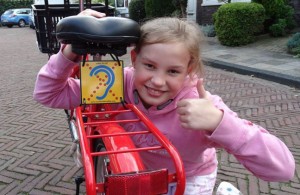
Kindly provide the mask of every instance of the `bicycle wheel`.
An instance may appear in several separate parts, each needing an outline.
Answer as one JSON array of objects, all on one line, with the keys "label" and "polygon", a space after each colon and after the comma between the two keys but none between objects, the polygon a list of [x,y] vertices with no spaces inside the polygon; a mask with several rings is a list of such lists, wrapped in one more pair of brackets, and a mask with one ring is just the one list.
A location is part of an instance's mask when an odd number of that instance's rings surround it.
[{"label": "bicycle wheel", "polygon": [[[102,155],[100,156],[95,156],[93,160],[94,160],[94,166],[96,183],[104,183],[105,179],[105,174],[106,176],[109,172],[108,168],[109,164],[109,160],[107,155]],[[96,152],[101,152],[106,151],[105,146],[102,140],[103,139],[96,139],[94,142],[93,147],[93,151]]]}]

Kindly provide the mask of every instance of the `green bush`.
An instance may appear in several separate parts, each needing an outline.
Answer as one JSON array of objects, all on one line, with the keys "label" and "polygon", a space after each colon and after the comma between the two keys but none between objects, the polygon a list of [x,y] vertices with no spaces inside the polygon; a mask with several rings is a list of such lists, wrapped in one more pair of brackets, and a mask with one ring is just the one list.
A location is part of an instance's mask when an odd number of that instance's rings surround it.
[{"label": "green bush", "polygon": [[260,4],[254,3],[250,3],[241,2],[237,3],[232,3],[224,4],[217,10],[213,16],[214,20],[214,24],[217,36],[221,44],[229,46],[236,46],[245,45],[254,41],[255,34],[261,31],[262,24],[265,18],[265,11],[264,7]]},{"label": "green bush", "polygon": [[176,9],[172,2],[172,0],[145,0],[145,7],[146,17],[149,18],[153,18],[167,16],[171,16],[172,14]]},{"label": "green bush", "polygon": [[[264,22],[265,29],[266,31],[271,33],[272,36],[273,32],[271,32],[271,29],[275,29],[274,28],[270,28],[272,25],[280,23],[282,23],[278,21],[281,19],[284,19],[286,24],[285,31],[290,30],[296,27],[296,23],[293,16],[294,16],[294,9],[292,6],[288,5],[288,1],[286,0],[252,0],[252,2],[254,2],[259,3],[263,5],[266,11],[266,19]],[[278,29],[278,25],[274,25],[277,26]]]},{"label": "green bush", "polygon": [[139,23],[146,17],[145,8],[144,4],[145,4],[144,0],[131,0],[131,2],[129,4],[129,17],[137,22],[139,22]]},{"label": "green bush", "polygon": [[215,37],[216,35],[216,34],[215,30],[214,25],[202,25],[204,26],[200,26],[201,30],[205,36],[210,37]]},{"label": "green bush", "polygon": [[178,9],[177,9],[171,14],[171,18],[172,17],[182,18],[182,12]]},{"label": "green bush", "polygon": [[297,56],[298,57],[300,57],[300,32],[299,32],[295,34],[288,40],[287,44],[288,52],[289,53],[290,53]]},{"label": "green bush", "polygon": [[296,22],[294,18],[294,8],[288,5],[284,5],[280,10],[278,13],[278,17],[277,20],[281,19],[285,19],[286,21],[286,30],[290,30],[294,29],[297,25],[296,26]]},{"label": "green bush", "polygon": [[186,16],[186,12],[188,0],[172,0],[173,5],[174,5],[176,10],[174,11],[176,12],[173,12],[172,16],[176,17],[185,18]]},{"label": "green bush", "polygon": [[286,0],[252,0],[252,2],[262,4],[264,7],[266,11],[266,15],[270,17],[276,17],[279,13],[281,8],[285,5],[286,5]]},{"label": "green bush", "polygon": [[278,23],[271,25],[269,29],[270,29],[270,32],[271,36],[278,37],[286,35],[286,30],[285,30],[287,26],[287,23],[285,19],[279,19]]}]

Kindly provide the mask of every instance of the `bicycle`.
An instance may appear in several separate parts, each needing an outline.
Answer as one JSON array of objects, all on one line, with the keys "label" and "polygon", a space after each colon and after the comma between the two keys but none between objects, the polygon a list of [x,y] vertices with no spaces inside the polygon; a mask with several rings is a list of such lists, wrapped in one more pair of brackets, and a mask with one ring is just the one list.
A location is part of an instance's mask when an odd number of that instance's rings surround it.
[{"label": "bicycle", "polygon": [[[185,185],[185,178],[183,166],[181,159],[174,147],[151,122],[146,116],[133,105],[125,103],[123,95],[118,96],[118,98],[113,100],[100,97],[96,100],[92,100],[85,96],[92,92],[83,92],[82,105],[74,109],[66,112],[73,141],[81,153],[85,178],[76,178],[76,193],[79,194],[79,186],[85,180],[87,194],[148,194],[162,194],[167,193],[169,183],[177,182],[176,195],[180,195],[184,193]],[[139,25],[130,19],[113,17],[106,17],[101,19],[97,19],[92,17],[78,17],[68,16],[61,19],[55,23],[56,30],[55,34],[57,38],[58,42],[53,45],[53,27],[48,38],[47,50],[40,47],[41,52],[51,54],[59,49],[53,50],[54,45],[58,46],[60,43],[67,44],[71,44],[74,52],[84,56],[81,66],[81,70],[89,66],[88,54],[94,55],[96,54],[103,55],[110,54],[114,62],[108,62],[119,69],[123,70],[123,63],[117,58],[127,53],[128,46],[137,42],[139,38]],[[158,150],[166,150],[172,157],[176,171],[176,173],[168,173],[168,169],[152,170],[147,170],[138,152]],[[111,71],[111,67],[105,65],[101,61],[101,67],[96,65],[86,71],[95,76],[103,72],[107,77],[107,85],[118,83],[123,83],[123,79],[122,74],[115,75],[115,72]],[[161,145],[142,148],[137,148],[132,141],[131,136],[152,133]],[[138,122],[143,123],[147,129],[133,132],[127,132],[123,129],[122,124],[127,123],[135,123]],[[119,115],[132,113],[135,117],[129,120],[118,120]],[[74,69],[73,77],[83,78],[83,70],[79,74],[79,69]],[[119,109],[114,109],[110,103],[119,104],[123,106]],[[101,28],[96,28],[90,24],[98,24]],[[38,26],[37,28],[37,34],[41,35]],[[42,42],[39,35],[38,42]],[[115,28],[110,29],[111,25]],[[91,84],[87,82],[86,85]]]}]

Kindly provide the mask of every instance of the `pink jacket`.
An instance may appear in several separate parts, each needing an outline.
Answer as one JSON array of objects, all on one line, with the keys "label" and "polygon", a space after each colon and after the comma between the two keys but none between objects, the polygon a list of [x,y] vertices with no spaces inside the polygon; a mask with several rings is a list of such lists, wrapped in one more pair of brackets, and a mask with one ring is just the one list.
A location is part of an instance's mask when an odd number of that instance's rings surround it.
[{"label": "pink jacket", "polygon": [[[211,173],[217,168],[217,161],[215,148],[223,148],[229,153],[234,155],[238,160],[242,164],[257,177],[269,181],[286,181],[293,177],[295,169],[295,162],[291,153],[285,144],[278,138],[270,134],[265,129],[246,120],[238,118],[236,113],[232,111],[225,105],[220,97],[213,95],[209,95],[216,107],[223,110],[224,114],[221,122],[214,132],[210,134],[205,131],[195,131],[183,128],[179,125],[178,115],[176,111],[176,105],[179,100],[189,98],[198,98],[197,90],[194,83],[186,82],[183,88],[171,103],[162,109],[151,107],[147,111],[140,102],[135,102],[133,79],[134,68],[125,68],[125,100],[129,103],[136,104],[139,109],[146,114],[149,118],[171,142],[177,149],[182,157],[187,177],[191,176],[206,175]],[[42,67],[37,77],[34,93],[34,99],[47,107],[69,109],[80,105],[80,85],[79,81],[69,77],[72,69],[77,64],[64,57],[60,51],[57,55],[53,55],[45,66]],[[148,168],[167,168],[171,171],[174,171],[171,159],[163,152],[148,152],[142,155]],[[155,145],[156,143],[151,135],[140,135],[133,138],[136,145]],[[135,131],[135,129],[142,129],[141,124],[136,123],[129,124],[124,127],[127,131]]]}]

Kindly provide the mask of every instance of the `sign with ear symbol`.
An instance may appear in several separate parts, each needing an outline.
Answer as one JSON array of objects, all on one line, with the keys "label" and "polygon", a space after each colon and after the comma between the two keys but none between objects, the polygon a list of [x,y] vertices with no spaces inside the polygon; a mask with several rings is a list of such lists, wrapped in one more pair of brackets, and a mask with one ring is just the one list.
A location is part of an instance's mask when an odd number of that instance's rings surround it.
[{"label": "sign with ear symbol", "polygon": [[81,64],[80,78],[81,82],[81,104],[88,104],[111,103],[120,103],[124,101],[123,72],[123,61],[88,61]]}]

